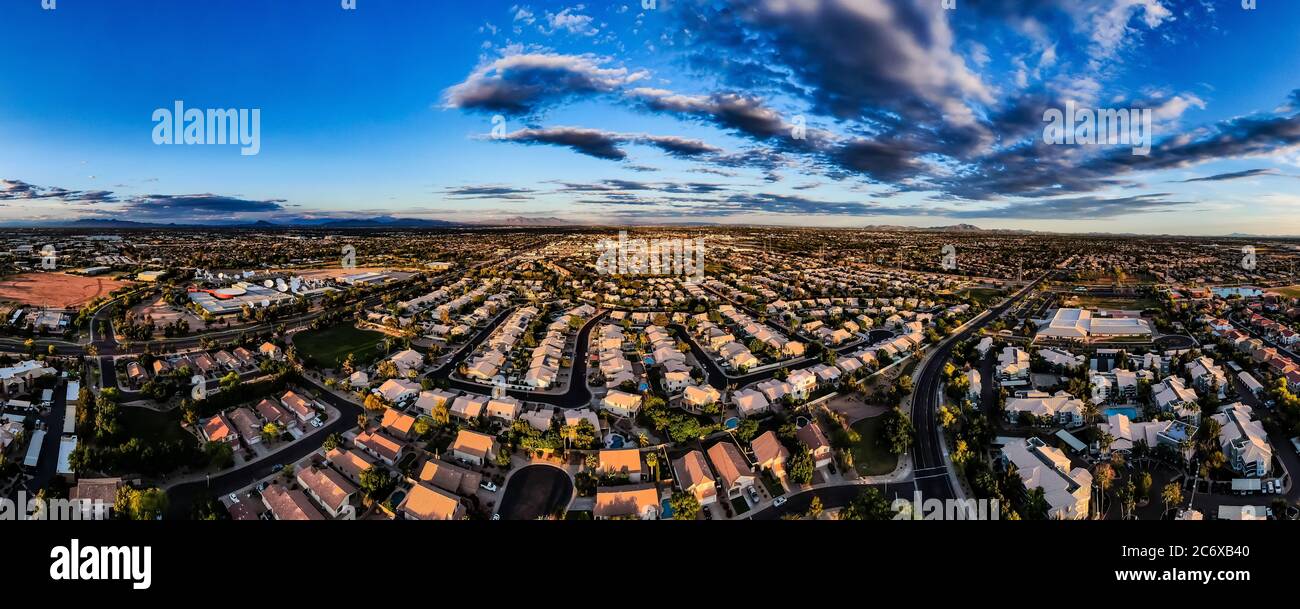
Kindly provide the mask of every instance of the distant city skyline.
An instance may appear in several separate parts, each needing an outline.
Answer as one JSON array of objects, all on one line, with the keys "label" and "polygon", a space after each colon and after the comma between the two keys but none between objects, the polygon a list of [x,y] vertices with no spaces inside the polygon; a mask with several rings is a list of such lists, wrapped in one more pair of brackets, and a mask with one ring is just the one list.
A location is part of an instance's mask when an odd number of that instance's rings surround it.
[{"label": "distant city skyline", "polygon": [[[977,225],[982,228],[1078,233],[1300,235],[1300,37],[1294,36],[1300,2],[1260,2],[1255,10],[1208,0],[960,1],[949,11],[937,0],[707,0],[572,2],[425,3],[360,0],[352,11],[328,1],[135,2],[123,4],[62,0],[50,11],[34,0],[1,6],[0,56],[0,225],[94,219],[183,224],[286,223],[385,216],[478,224],[518,217],[603,225],[696,223],[824,227]],[[1150,112],[1151,150],[1137,155],[1132,144],[1047,144],[1044,114],[1069,108]],[[257,145],[160,145],[155,130],[156,111],[183,108],[258,111]]]}]

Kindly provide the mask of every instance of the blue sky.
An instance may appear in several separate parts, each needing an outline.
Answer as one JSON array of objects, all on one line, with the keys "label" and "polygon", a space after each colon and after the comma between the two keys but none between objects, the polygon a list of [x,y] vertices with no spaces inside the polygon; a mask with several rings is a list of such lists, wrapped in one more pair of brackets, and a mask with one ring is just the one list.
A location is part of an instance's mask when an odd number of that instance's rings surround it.
[{"label": "blue sky", "polygon": [[[987,228],[1198,234],[1300,234],[1300,93],[1300,3],[1264,0],[1249,12],[1236,0],[958,0],[954,11],[933,0],[660,0],[649,10],[639,0],[585,3],[357,0],[357,10],[343,10],[336,0],[61,1],[44,11],[39,0],[13,0],[0,7],[0,195],[0,222],[80,217],[209,222],[390,215],[474,222],[520,215],[605,223],[704,222],[820,226],[975,224]],[[243,157],[236,145],[174,146],[153,144],[151,114],[177,100],[192,108],[257,108],[261,114],[260,153]],[[1086,109],[1152,109],[1154,149],[1142,157],[1122,145],[1052,145],[1042,139],[1043,112],[1070,103]],[[492,138],[493,118],[500,116],[503,137]]]}]

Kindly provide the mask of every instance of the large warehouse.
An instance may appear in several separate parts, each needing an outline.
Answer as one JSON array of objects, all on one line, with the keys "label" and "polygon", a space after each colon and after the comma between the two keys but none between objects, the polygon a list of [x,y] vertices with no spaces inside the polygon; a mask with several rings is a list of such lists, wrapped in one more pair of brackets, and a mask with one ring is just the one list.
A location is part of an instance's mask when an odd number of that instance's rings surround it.
[{"label": "large warehouse", "polygon": [[1092,311],[1081,309],[1062,308],[1057,310],[1054,316],[1039,326],[1038,336],[1043,337],[1084,341],[1123,337],[1150,338],[1153,333],[1148,321],[1135,317],[1114,318],[1106,317],[1094,317]]}]

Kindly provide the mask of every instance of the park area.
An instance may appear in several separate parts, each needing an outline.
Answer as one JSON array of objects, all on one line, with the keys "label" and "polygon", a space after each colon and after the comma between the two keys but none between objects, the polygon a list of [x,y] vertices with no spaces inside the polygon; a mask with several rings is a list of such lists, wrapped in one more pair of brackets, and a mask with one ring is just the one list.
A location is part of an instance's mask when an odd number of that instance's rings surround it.
[{"label": "park area", "polygon": [[69,309],[76,308],[96,298],[107,294],[129,283],[102,277],[89,277],[57,273],[24,273],[0,279],[0,301],[12,301],[20,304]]},{"label": "park area", "polygon": [[294,336],[293,343],[298,353],[308,364],[318,368],[334,369],[344,362],[349,353],[353,354],[355,364],[359,367],[368,365],[379,359],[382,355],[379,344],[385,337],[383,333],[358,329],[352,325],[342,324],[325,329],[305,331]]},{"label": "park area", "polygon": [[882,415],[860,420],[852,424],[852,428],[859,436],[851,448],[854,467],[860,476],[873,476],[889,474],[897,467],[897,456],[892,453],[888,444],[884,437],[886,417]]}]

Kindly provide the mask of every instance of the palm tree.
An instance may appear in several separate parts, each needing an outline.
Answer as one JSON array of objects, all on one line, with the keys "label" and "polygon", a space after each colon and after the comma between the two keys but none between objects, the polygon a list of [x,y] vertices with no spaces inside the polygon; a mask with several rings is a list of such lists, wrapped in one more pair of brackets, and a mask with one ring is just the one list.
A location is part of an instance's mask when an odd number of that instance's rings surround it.
[{"label": "palm tree", "polygon": [[659,464],[657,452],[649,452],[645,454],[645,460],[647,465],[651,471],[653,480],[658,480],[658,466]]}]

